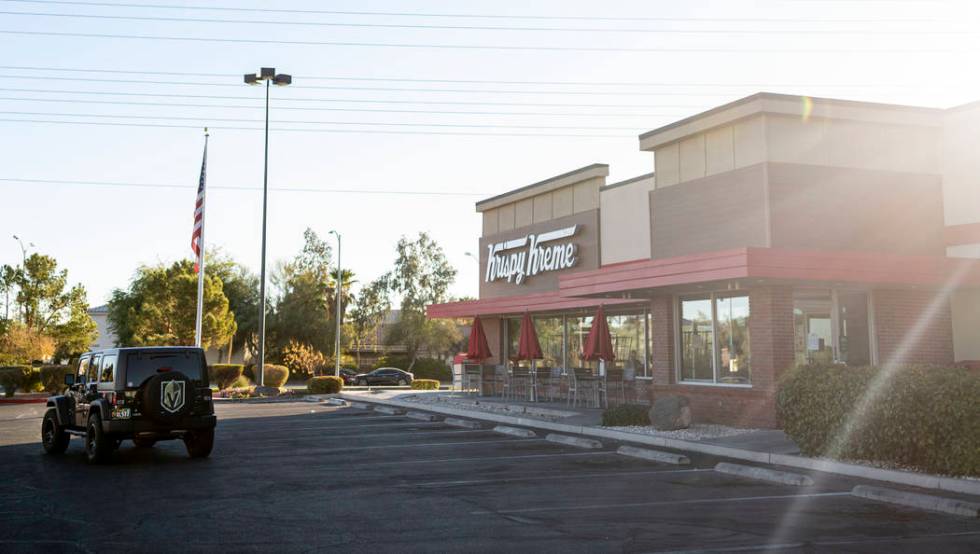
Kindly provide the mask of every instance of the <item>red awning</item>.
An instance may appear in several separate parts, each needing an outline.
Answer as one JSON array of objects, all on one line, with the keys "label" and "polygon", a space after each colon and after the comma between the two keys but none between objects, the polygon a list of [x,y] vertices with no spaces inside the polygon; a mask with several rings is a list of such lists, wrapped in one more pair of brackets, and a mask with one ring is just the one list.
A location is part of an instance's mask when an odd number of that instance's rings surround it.
[{"label": "red awning", "polygon": [[585,360],[594,361],[601,359],[608,362],[615,360],[615,356],[610,333],[602,305],[600,305],[597,310],[592,322],[590,331],[583,349],[583,357]]},{"label": "red awning", "polygon": [[[599,305],[600,300],[589,298],[568,298],[560,296],[558,291],[537,293],[428,305],[426,314],[431,318],[466,318],[478,315],[517,315],[526,312],[537,313],[558,312],[570,310],[594,308]],[[627,305],[641,306],[647,301],[642,299],[605,299],[601,301],[610,306]]]},{"label": "red awning", "polygon": [[529,360],[542,359],[543,355],[532,319],[529,312],[525,312],[521,325],[518,349],[516,360]]},{"label": "red awning", "polygon": [[471,328],[466,359],[476,361],[482,361],[492,357],[480,318],[476,315]]}]

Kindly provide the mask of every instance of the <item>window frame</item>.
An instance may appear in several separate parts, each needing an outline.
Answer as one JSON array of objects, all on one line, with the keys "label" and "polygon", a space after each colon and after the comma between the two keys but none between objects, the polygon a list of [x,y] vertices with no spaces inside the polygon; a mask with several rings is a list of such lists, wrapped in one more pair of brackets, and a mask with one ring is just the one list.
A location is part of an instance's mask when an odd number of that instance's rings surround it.
[{"label": "window frame", "polygon": [[[674,356],[675,383],[685,385],[742,388],[753,388],[751,373],[751,333],[749,337],[750,363],[749,368],[750,377],[748,383],[727,383],[719,382],[720,351],[718,341],[718,327],[717,304],[716,300],[720,298],[745,297],[749,303],[749,317],[751,318],[752,309],[749,291],[741,290],[724,290],[675,295],[673,299]],[[712,368],[712,380],[683,379],[683,355],[681,339],[682,302],[695,300],[709,300],[711,312]]]},{"label": "window frame", "polygon": [[[102,357],[99,370],[99,380],[98,380],[100,387],[103,385],[114,386],[114,384],[118,362],[119,354],[107,354]],[[105,380],[104,369],[105,371],[106,362],[112,360],[112,373],[109,380]]]}]

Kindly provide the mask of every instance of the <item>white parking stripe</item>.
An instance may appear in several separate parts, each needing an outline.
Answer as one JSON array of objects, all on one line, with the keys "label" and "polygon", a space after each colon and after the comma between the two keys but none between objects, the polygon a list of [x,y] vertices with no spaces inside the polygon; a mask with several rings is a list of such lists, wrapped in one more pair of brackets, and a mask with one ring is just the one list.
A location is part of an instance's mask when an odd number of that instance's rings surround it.
[{"label": "white parking stripe", "polygon": [[475,511],[469,513],[472,515],[512,514],[543,512],[620,508],[647,507],[659,506],[735,502],[745,502],[771,500],[777,500],[797,498],[834,497],[850,495],[850,490],[846,492],[812,493],[808,494],[759,496],[745,497],[700,499],[631,503],[596,504],[571,506],[559,506],[487,511]]},{"label": "white parking stripe", "polygon": [[427,482],[399,485],[403,487],[435,487],[465,485],[475,485],[529,481],[533,482],[555,480],[575,480],[585,478],[619,477],[675,474],[680,473],[711,472],[713,468],[704,468],[700,469],[666,470],[657,470],[622,472],[585,473],[580,474],[558,475],[550,474],[538,476],[504,477],[496,479],[487,479]]},{"label": "white parking stripe", "polygon": [[[397,436],[443,435],[448,434],[458,434],[463,433],[476,434],[481,433],[486,435],[490,434],[489,430],[460,430],[448,428],[444,430],[429,431],[421,430],[406,430],[390,433],[368,433],[346,434],[342,435],[338,434],[331,434],[325,438],[333,439],[342,438],[346,440],[360,438],[362,437],[367,438]],[[262,444],[285,442],[293,442],[295,437],[281,439],[267,439],[261,440]],[[315,438],[313,435],[306,438]],[[215,438],[221,438],[220,436]]]},{"label": "white parking stripe", "polygon": [[[522,459],[567,457],[600,456],[604,456],[615,455],[615,452],[605,451],[597,452],[578,452],[547,454],[538,454],[503,456],[491,457],[483,456],[479,457],[407,460],[391,462],[361,463],[356,464],[358,468],[371,466],[384,465],[399,465],[422,464],[445,463],[480,462]],[[522,441],[514,440],[509,442],[526,442]]]},{"label": "white parking stripe", "polygon": [[689,550],[664,550],[652,551],[647,554],[702,554],[769,550],[780,550],[792,548],[801,548],[805,546],[837,546],[863,544],[872,544],[893,541],[904,541],[920,539],[929,539],[949,537],[980,535],[980,531],[975,532],[963,532],[911,535],[906,534],[900,535],[868,537],[849,539],[807,541],[806,543],[801,542],[787,543],[773,543]]},{"label": "white parking stripe", "polygon": [[[523,440],[515,439],[504,439],[506,440],[484,441],[476,441],[433,443],[407,444],[377,445],[353,447],[328,449],[309,448],[304,450],[300,449],[292,449],[287,455],[307,454],[305,453],[327,454],[337,452],[355,452],[363,450],[401,449],[410,448],[428,448],[448,446],[453,446],[457,447],[461,446],[495,444],[500,443],[519,443],[524,444],[541,439],[527,439]],[[248,449],[251,452],[259,452],[265,450],[275,450],[282,451],[281,447],[257,448],[251,444]]]}]

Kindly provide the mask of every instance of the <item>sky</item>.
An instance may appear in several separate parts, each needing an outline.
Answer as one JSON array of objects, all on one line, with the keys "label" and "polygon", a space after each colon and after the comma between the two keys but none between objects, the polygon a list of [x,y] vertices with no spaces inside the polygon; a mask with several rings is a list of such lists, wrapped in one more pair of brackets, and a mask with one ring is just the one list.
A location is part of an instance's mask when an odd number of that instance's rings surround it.
[{"label": "sky", "polygon": [[638,134],[756,92],[763,91],[940,107],[980,100],[980,76],[976,71],[980,9],[969,2],[890,1],[581,1],[251,1],[157,0],[0,1],[0,264],[21,262],[20,236],[28,251],[52,255],[88,291],[90,305],[104,304],[113,289],[126,287],[138,266],[191,258],[190,238],[205,126],[210,128],[205,242],[258,272],[260,262],[264,89],[244,85],[242,75],[268,66],[293,76],[293,86],[271,89],[269,164],[268,265],[297,253],[307,226],[332,242],[331,229],[343,235],[342,262],[364,284],[390,269],[399,237],[430,233],[459,272],[451,294],[476,297],[479,277],[475,254],[482,224],[475,201],[597,162],[610,164],[609,184],[653,171],[653,154],[638,150]]}]

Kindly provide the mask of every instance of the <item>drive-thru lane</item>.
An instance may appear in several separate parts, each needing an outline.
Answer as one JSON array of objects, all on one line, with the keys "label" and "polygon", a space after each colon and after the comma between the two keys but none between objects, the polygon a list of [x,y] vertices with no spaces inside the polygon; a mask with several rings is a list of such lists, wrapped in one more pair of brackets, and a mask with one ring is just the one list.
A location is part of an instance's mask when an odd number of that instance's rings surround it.
[{"label": "drive-thru lane", "polygon": [[110,466],[86,466],[80,441],[74,438],[67,454],[59,458],[42,456],[37,434],[40,422],[37,406],[0,406],[0,463],[6,478],[0,481],[0,551],[149,550],[160,551],[249,550],[308,551],[515,551],[519,552],[676,551],[740,552],[769,549],[806,552],[980,551],[980,525],[977,521],[893,506],[850,496],[855,480],[814,473],[814,486],[798,487],[744,479],[712,471],[717,458],[692,454],[690,466],[662,464],[618,455],[612,443],[599,450],[583,450],[534,438],[520,438],[364,410],[306,403],[220,403],[216,448],[210,460],[189,460],[180,442],[161,443],[149,451],[123,444]]}]

